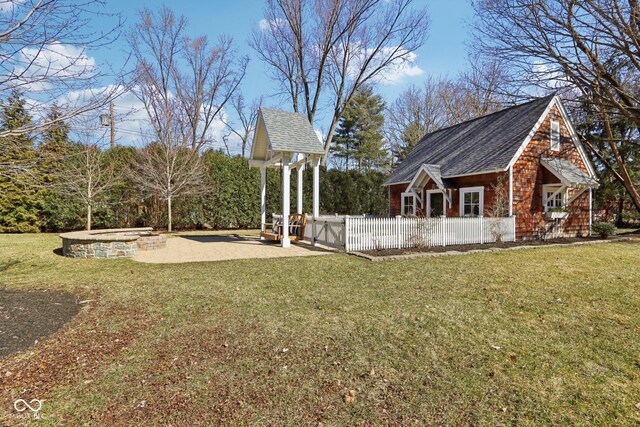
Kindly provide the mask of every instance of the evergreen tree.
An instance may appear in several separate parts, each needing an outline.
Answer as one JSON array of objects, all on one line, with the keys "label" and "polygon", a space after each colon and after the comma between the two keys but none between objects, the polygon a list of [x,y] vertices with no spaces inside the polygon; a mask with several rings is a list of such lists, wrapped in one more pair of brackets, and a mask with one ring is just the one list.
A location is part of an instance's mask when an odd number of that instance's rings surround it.
[{"label": "evergreen tree", "polygon": [[334,156],[342,160],[346,172],[355,166],[360,171],[384,169],[389,163],[388,155],[384,147],[383,129],[384,123],[384,117],[383,113],[385,105],[380,95],[374,95],[370,86],[360,90],[354,95],[350,104],[346,107],[334,136],[334,146],[332,150]]},{"label": "evergreen tree", "polygon": [[[33,174],[37,172],[25,167],[36,158],[33,136],[27,133],[21,133],[17,135],[10,134],[0,140],[0,164],[4,173],[0,175],[0,232],[30,232],[39,231],[38,214],[42,204],[42,192],[36,184],[40,180]],[[26,103],[20,92],[14,91],[2,105],[0,113],[0,129],[5,133],[16,129],[20,129],[30,125],[33,120],[26,108]]]},{"label": "evergreen tree", "polygon": [[58,106],[54,104],[49,111],[46,121],[53,123],[41,132],[38,149],[39,159],[38,168],[44,188],[43,193],[43,204],[40,214],[40,224],[42,229],[46,231],[61,231],[81,228],[83,224],[83,206],[77,199],[69,195],[60,185],[60,181],[58,177],[72,153],[73,146],[69,139],[69,127],[66,122],[60,120],[62,114]]},{"label": "evergreen tree", "polygon": [[330,150],[333,154],[334,158],[340,159],[338,162],[338,167],[348,172],[352,166],[357,149],[358,142],[357,135],[357,122],[356,111],[354,104],[350,104],[345,110],[341,117],[333,139],[333,145]]},{"label": "evergreen tree", "polygon": [[63,155],[68,151],[69,143],[69,125],[61,119],[62,113],[59,108],[55,103],[50,110],[46,120],[52,123],[42,132],[42,142],[39,148],[44,152]]}]

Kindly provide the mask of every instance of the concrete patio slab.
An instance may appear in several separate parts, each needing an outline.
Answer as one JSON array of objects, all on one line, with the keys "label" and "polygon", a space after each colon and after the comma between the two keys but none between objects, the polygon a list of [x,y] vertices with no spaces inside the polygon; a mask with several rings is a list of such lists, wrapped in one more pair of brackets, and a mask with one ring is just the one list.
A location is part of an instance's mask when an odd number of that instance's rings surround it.
[{"label": "concrete patio slab", "polygon": [[316,256],[330,254],[335,252],[326,248],[315,247],[305,242],[293,243],[290,248],[283,249],[277,242],[261,241],[257,235],[223,234],[212,232],[193,233],[179,234],[168,238],[165,248],[148,251],[139,251],[133,259],[140,262],[149,263],[176,263],[218,261],[240,259],[290,257],[309,256]]}]

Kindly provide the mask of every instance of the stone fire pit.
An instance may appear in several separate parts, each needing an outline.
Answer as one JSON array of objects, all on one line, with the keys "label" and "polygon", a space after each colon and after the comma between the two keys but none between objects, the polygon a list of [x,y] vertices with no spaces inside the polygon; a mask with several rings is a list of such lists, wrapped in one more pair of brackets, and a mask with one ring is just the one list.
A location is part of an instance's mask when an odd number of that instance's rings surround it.
[{"label": "stone fire pit", "polygon": [[154,230],[150,227],[143,228],[111,229],[83,231],[78,231],[60,234],[63,245],[63,255],[67,257],[78,258],[130,258],[136,255],[138,250],[143,251],[164,248],[166,245],[166,236],[151,233]]}]

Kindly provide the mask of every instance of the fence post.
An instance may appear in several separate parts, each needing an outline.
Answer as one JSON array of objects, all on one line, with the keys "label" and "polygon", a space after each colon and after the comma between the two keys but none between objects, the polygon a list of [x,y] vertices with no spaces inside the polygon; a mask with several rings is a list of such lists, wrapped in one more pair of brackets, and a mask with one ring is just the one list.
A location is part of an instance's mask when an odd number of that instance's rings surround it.
[{"label": "fence post", "polygon": [[400,225],[400,221],[401,217],[400,216],[396,216],[395,226],[396,230],[395,234],[396,236],[396,248],[399,249],[401,248],[401,243],[400,245],[401,239],[401,235],[400,237],[401,232]]},{"label": "fence post", "polygon": [[511,241],[516,241],[516,215],[512,216],[513,226],[513,240]]},{"label": "fence post", "polygon": [[480,244],[484,244],[484,217],[482,216],[480,216]]},{"label": "fence post", "polygon": [[312,236],[311,241],[314,247],[315,246],[317,245],[317,237],[316,239],[317,233],[317,217],[313,216],[312,229]]},{"label": "fence post", "polygon": [[351,248],[350,247],[349,239],[350,235],[349,230],[350,220],[349,216],[345,216],[344,225],[344,236],[345,248],[345,252],[349,252]]}]

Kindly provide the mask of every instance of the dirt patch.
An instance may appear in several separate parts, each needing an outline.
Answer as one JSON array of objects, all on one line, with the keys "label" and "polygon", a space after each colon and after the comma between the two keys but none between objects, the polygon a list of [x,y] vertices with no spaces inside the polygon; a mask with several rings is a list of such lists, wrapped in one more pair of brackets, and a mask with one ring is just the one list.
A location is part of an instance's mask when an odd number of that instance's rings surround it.
[{"label": "dirt patch", "polygon": [[595,237],[589,238],[575,237],[577,238],[566,238],[550,239],[543,241],[538,240],[530,241],[503,242],[499,243],[459,245],[426,247],[420,248],[389,249],[379,250],[362,251],[365,255],[380,257],[421,253],[441,253],[453,251],[460,252],[466,252],[478,250],[485,250],[495,248],[506,249],[515,247],[530,246],[540,246],[562,244],[568,244],[582,242],[591,242],[609,240]]},{"label": "dirt patch", "polygon": [[78,302],[77,297],[72,294],[55,291],[23,291],[0,289],[0,357],[24,350],[46,337],[54,333],[77,314],[82,306]]}]

